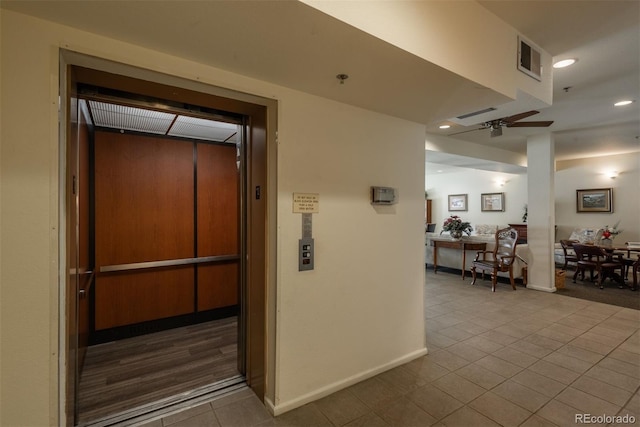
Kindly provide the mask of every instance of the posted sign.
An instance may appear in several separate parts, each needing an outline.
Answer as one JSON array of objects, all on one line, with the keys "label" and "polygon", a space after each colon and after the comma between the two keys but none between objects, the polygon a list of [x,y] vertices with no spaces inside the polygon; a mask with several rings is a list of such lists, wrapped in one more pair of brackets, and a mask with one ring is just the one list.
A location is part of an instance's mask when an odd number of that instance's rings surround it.
[{"label": "posted sign", "polygon": [[293,213],[319,213],[319,193],[293,193]]}]

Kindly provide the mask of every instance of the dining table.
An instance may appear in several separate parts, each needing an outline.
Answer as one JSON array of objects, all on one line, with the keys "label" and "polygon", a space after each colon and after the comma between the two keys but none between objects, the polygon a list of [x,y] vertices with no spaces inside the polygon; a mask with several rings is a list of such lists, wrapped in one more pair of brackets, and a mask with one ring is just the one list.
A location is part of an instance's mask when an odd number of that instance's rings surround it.
[{"label": "dining table", "polygon": [[[601,241],[595,244],[598,247],[603,249],[608,255],[609,259],[613,259],[614,255],[618,255],[619,260],[623,263],[623,275],[620,279],[622,284],[627,280],[628,270],[635,261],[632,257],[632,252],[637,254],[640,259],[640,242],[627,242],[622,245],[616,245],[611,241],[602,243]],[[632,290],[636,290],[634,285],[630,285]],[[626,254],[626,260],[621,258]],[[614,278],[617,276],[614,272]]]},{"label": "dining table", "polygon": [[616,253],[622,253],[626,252],[627,257],[631,257],[631,252],[638,252],[640,257],[640,242],[633,242],[635,244],[629,244],[630,242],[623,245],[615,245],[611,243],[600,243],[594,244],[598,247],[604,249],[607,253],[611,254]]}]

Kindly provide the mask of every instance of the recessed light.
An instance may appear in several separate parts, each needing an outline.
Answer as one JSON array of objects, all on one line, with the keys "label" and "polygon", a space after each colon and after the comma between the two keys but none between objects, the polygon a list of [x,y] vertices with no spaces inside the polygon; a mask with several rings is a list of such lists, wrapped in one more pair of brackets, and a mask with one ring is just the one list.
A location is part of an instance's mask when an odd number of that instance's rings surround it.
[{"label": "recessed light", "polygon": [[440,124],[439,129],[448,129],[452,126],[448,125],[444,124],[446,125],[441,125]]},{"label": "recessed light", "polygon": [[558,61],[555,63],[553,65],[554,68],[564,68],[574,64],[577,60],[573,58],[569,58],[571,59],[566,59]]},{"label": "recessed light", "polygon": [[625,106],[630,104],[634,102],[633,100],[624,100],[617,102],[613,105],[616,106]]}]

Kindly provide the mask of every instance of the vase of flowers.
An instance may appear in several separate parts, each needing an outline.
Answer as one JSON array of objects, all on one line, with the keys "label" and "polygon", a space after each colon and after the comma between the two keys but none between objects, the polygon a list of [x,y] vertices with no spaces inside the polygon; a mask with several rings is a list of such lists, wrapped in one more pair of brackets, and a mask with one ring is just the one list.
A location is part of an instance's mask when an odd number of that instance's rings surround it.
[{"label": "vase of flowers", "polygon": [[601,239],[603,244],[610,244],[613,239],[623,230],[618,229],[619,222],[619,220],[613,227],[606,225],[602,230]]},{"label": "vase of flowers", "polygon": [[451,237],[454,239],[460,239],[463,233],[470,235],[473,230],[469,222],[462,221],[460,217],[453,215],[446,219],[443,224],[443,228],[441,234],[446,231],[450,233]]}]

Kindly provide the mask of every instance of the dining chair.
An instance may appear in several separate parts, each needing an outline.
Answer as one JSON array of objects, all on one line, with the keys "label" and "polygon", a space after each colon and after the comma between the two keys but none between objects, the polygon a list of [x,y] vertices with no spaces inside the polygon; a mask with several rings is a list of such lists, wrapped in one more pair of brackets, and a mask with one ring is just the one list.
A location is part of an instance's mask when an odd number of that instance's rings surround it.
[{"label": "dining chair", "polygon": [[633,291],[637,291],[638,289],[638,277],[640,274],[640,256],[639,254],[637,259],[632,266],[632,271],[633,281],[631,289]]},{"label": "dining chair", "polygon": [[[624,281],[622,275],[624,268],[623,264],[618,255],[607,253],[604,249],[594,245],[585,245],[575,243],[573,247],[576,253],[577,260],[576,269],[572,280],[574,284],[579,273],[582,273],[582,280],[584,280],[584,273],[587,269],[590,273],[590,279],[594,282],[594,272],[597,273],[595,280],[600,289],[604,289],[604,282],[607,277],[610,277],[618,282],[620,288],[624,287]],[[620,276],[616,277],[615,270],[620,270]]]},{"label": "dining chair", "polygon": [[621,259],[624,266],[624,270],[623,274],[625,282],[628,279],[628,273],[631,271],[636,260],[636,256],[635,258],[629,249],[629,248],[636,247],[640,247],[640,242],[624,242],[628,250],[621,250],[614,253],[621,254]]},{"label": "dining chair", "polygon": [[580,242],[577,240],[572,240],[564,239],[559,241],[563,250],[565,263],[564,263],[563,270],[567,270],[568,264],[570,262],[574,264],[578,261],[575,251],[573,248],[573,244]]},{"label": "dining chair", "polygon": [[485,271],[491,271],[492,287],[492,291],[495,292],[498,272],[509,272],[510,283],[514,291],[516,289],[513,274],[513,267],[516,257],[515,253],[518,239],[518,233],[516,229],[510,227],[495,231],[495,246],[493,250],[478,251],[476,256],[472,264],[471,270],[473,277],[472,285],[476,284],[476,270],[482,271],[482,278],[484,278]]}]

